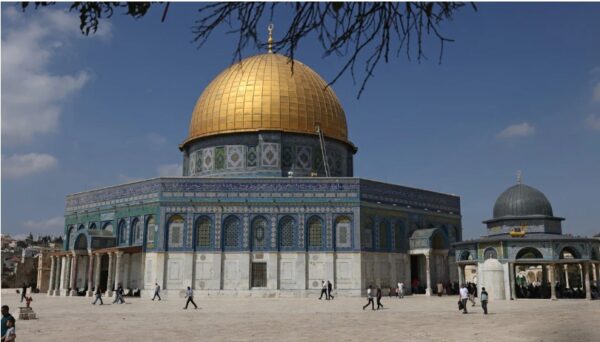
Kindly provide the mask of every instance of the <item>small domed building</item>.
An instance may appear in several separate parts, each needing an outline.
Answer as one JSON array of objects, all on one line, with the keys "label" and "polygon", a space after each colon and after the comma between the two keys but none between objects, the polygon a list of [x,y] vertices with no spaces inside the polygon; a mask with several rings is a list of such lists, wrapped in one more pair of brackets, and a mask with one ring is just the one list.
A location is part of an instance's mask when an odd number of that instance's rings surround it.
[{"label": "small domed building", "polygon": [[110,295],[118,283],[133,293],[151,296],[156,283],[160,285],[165,296],[176,295],[189,285],[200,294],[223,294],[268,296],[283,295],[303,296],[320,291],[322,280],[332,282],[337,293],[360,296],[368,285],[380,286],[385,290],[403,281],[408,291],[431,294],[437,282],[448,282],[457,278],[451,244],[462,238],[460,199],[456,196],[353,177],[353,157],[357,150],[349,138],[345,113],[335,93],[317,73],[297,60],[292,69],[288,58],[274,52],[247,58],[223,71],[204,89],[193,110],[187,136],[179,147],[183,155],[183,173],[181,177],[162,177],[68,195],[66,201],[64,250],[52,255],[49,280],[49,295],[90,295],[96,287]]},{"label": "small domed building", "polygon": [[458,242],[454,244],[460,284],[465,281],[465,270],[474,271],[478,274],[470,279],[476,279],[478,290],[485,286],[492,299],[545,298],[585,298],[590,299],[598,295],[600,263],[600,240],[562,234],[562,222],[564,218],[554,216],[553,208],[545,195],[538,190],[522,183],[519,176],[517,184],[510,187],[499,196],[493,208],[493,218],[483,222],[487,227],[487,236],[474,240]]}]

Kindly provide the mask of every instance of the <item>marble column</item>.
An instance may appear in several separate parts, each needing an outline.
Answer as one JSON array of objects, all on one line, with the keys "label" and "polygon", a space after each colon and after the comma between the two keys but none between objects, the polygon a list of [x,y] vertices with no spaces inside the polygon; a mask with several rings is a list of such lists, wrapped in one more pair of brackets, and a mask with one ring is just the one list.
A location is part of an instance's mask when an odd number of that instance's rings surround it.
[{"label": "marble column", "polygon": [[463,267],[462,265],[457,265],[458,276],[458,280],[459,286],[460,287],[462,286],[464,282]]},{"label": "marble column", "polygon": [[55,257],[53,256],[50,257],[51,261],[50,274],[49,278],[49,282],[48,286],[49,286],[48,290],[47,295],[50,296],[53,294],[54,290],[55,276],[56,262]]},{"label": "marble column", "polygon": [[60,293],[61,283],[62,264],[62,257],[56,256],[55,258],[56,260],[56,264],[57,268],[55,272],[55,276],[54,283],[55,283],[54,290],[54,295],[59,297]]},{"label": "marble column", "polygon": [[109,258],[108,273],[106,291],[106,296],[108,297],[112,296],[113,291],[113,254],[114,253],[110,252],[108,254]]},{"label": "marble column", "polygon": [[569,264],[564,264],[563,267],[564,267],[565,283],[565,288],[568,289],[570,288],[569,280],[568,265]]},{"label": "marble column", "polygon": [[94,277],[94,282],[95,290],[99,290],[97,289],[101,287],[100,281],[100,277],[101,259],[102,255],[98,253],[99,254],[95,254],[95,258]]},{"label": "marble column", "polygon": [[582,288],[584,287],[583,266],[582,264],[578,264],[578,266],[580,274],[580,288]]},{"label": "marble column", "polygon": [[77,273],[78,259],[78,255],[73,253],[70,274],[71,274],[70,279],[71,296],[77,296]]},{"label": "marble column", "polygon": [[67,255],[63,258],[65,258],[64,270],[63,275],[64,276],[61,289],[61,293],[62,291],[66,297],[70,295],[69,289],[70,285],[70,279],[71,259],[71,255]]},{"label": "marble column", "polygon": [[550,285],[551,289],[551,300],[555,300],[557,299],[556,297],[555,278],[555,273],[554,264],[551,264],[547,266],[547,267],[549,278]]},{"label": "marble column", "polygon": [[87,280],[87,296],[89,297],[93,296],[93,278],[94,260],[94,256],[90,251],[88,254],[88,259]]},{"label": "marble column", "polygon": [[515,268],[515,264],[513,263],[509,263],[509,277],[511,293],[511,299],[515,300],[517,299],[516,290]]},{"label": "marble column", "polygon": [[425,256],[425,261],[426,261],[425,265],[426,269],[426,294],[427,296],[431,296],[431,281],[430,262],[430,256],[431,255],[427,254]]},{"label": "marble column", "polygon": [[587,261],[584,265],[584,277],[585,288],[586,298],[587,300],[591,300],[592,299],[591,294],[590,273],[590,263],[588,262]]},{"label": "marble column", "polygon": [[[121,276],[122,265],[122,260],[123,252],[116,252],[116,258],[114,284],[115,282],[115,288],[117,288],[122,281]],[[116,296],[116,291],[114,294],[115,298]]]}]

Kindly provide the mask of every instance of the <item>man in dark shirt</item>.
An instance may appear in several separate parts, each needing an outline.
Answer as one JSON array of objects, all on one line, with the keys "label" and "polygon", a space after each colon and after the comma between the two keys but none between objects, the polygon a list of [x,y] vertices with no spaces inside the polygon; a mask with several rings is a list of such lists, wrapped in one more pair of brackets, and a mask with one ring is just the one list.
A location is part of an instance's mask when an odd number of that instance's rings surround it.
[{"label": "man in dark shirt", "polygon": [[14,318],[9,312],[9,308],[7,305],[3,305],[1,308],[2,317],[1,322],[1,331],[2,337],[1,341],[4,341],[4,336],[5,336],[8,329],[7,324],[8,320],[10,319],[14,320]]}]

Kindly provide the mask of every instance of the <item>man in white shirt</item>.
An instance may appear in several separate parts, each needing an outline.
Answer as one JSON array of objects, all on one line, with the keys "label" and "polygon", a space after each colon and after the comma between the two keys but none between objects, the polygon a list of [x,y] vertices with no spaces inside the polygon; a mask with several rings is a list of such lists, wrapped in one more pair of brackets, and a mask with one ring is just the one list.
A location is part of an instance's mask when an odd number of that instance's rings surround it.
[{"label": "man in white shirt", "polygon": [[403,282],[398,282],[398,298],[400,299],[404,297],[404,286]]},{"label": "man in white shirt", "polygon": [[195,309],[199,309],[198,308],[196,304],[193,300],[193,290],[188,285],[186,293],[187,302],[186,300],[186,306],[183,308],[186,309],[188,308],[188,304],[191,303],[195,306]]},{"label": "man in white shirt", "polygon": [[372,310],[376,310],[374,308],[373,294],[372,291],[372,287],[370,284],[367,290],[367,295],[368,301],[366,305],[364,306],[363,307],[363,311],[370,303],[372,307]]},{"label": "man in white shirt", "polygon": [[466,304],[469,296],[469,292],[465,284],[464,283],[459,291],[460,300],[462,304],[463,310],[463,314],[467,314],[467,308]]}]

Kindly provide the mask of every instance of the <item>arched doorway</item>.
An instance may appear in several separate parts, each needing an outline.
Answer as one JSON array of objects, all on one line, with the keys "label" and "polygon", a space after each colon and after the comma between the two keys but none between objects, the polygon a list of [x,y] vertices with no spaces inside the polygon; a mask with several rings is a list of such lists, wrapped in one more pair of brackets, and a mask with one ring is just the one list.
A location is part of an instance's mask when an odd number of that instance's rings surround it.
[{"label": "arched doorway", "polygon": [[106,285],[107,285],[109,266],[109,258],[108,254],[103,254],[100,260],[100,280],[99,284],[96,284],[100,289],[103,293],[107,290]]},{"label": "arched doorway", "polygon": [[557,267],[558,275],[558,281],[556,285],[556,290],[558,298],[586,298],[583,270],[583,265],[577,261],[581,259],[581,253],[575,248],[571,246],[567,246],[562,248],[559,254],[559,258],[561,262]]},{"label": "arched doorway", "polygon": [[515,293],[517,298],[542,299],[549,299],[551,296],[551,285],[548,281],[548,275],[545,265],[541,262],[543,258],[543,254],[536,248],[532,247],[523,247],[516,255],[516,262],[514,271],[515,277]]}]

